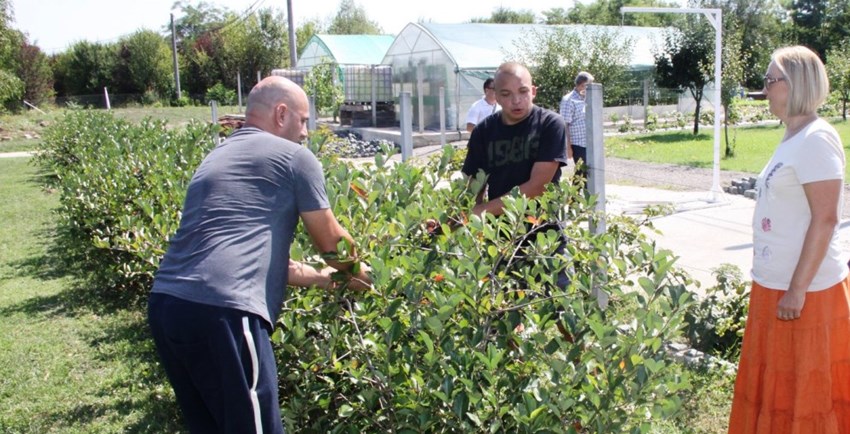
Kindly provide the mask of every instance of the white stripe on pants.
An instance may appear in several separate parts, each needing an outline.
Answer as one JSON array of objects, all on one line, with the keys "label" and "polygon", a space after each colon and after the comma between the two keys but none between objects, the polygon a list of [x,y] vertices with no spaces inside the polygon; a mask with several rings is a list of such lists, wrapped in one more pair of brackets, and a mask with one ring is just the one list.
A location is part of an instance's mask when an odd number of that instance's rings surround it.
[{"label": "white stripe on pants", "polygon": [[250,395],[254,410],[254,417],[257,434],[263,434],[263,429],[258,395],[256,389],[258,381],[259,372],[259,365],[256,348],[252,333],[250,329],[248,316],[242,317],[243,330],[244,336],[247,342],[249,352],[251,357],[252,369],[252,383],[250,391]]}]

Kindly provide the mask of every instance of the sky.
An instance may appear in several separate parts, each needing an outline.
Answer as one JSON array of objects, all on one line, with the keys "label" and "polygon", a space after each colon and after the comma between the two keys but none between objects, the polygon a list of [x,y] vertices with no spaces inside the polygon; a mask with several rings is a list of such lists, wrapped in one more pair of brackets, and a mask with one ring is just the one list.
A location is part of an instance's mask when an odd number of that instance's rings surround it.
[{"label": "sky", "polygon": [[[101,42],[115,42],[122,36],[131,34],[140,29],[161,30],[169,23],[171,12],[175,13],[175,19],[180,17],[180,10],[172,11],[173,0],[11,0],[13,12],[13,27],[27,34],[29,42],[38,46],[46,53],[51,54],[63,51],[78,41]],[[379,24],[386,34],[396,35],[408,23],[422,20],[438,23],[461,23],[477,17],[488,17],[499,6],[515,10],[531,10],[541,17],[541,12],[555,7],[572,8],[574,0],[354,0],[365,9],[368,17]],[[329,22],[338,9],[339,0],[293,0],[293,13],[296,25],[310,19],[317,19]],[[205,0],[239,14],[256,3],[258,8],[272,7],[286,12],[287,0]],[[193,4],[198,4],[200,0],[188,0]]]}]

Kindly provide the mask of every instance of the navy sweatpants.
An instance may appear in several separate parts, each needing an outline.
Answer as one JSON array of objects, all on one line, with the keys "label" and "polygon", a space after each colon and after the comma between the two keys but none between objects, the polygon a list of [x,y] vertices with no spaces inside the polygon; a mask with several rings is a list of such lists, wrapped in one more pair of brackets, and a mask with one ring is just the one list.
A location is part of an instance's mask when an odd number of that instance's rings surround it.
[{"label": "navy sweatpants", "polygon": [[573,160],[577,168],[575,173],[575,177],[582,180],[587,181],[587,157],[586,153],[587,149],[586,147],[582,146],[571,145],[572,155]]},{"label": "navy sweatpants", "polygon": [[163,366],[173,387],[188,427],[192,433],[283,433],[278,398],[277,369],[269,337],[270,325],[259,316],[237,310],[195,303],[167,295],[154,293],[149,297],[148,318],[155,344]]}]

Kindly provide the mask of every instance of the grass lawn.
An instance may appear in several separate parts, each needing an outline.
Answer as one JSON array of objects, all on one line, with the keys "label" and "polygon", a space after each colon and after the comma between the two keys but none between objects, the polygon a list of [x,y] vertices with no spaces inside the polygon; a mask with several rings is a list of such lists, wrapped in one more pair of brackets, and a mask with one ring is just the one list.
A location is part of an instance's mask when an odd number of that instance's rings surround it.
[{"label": "grass lawn", "polygon": [[50,211],[59,203],[55,195],[45,193],[38,183],[36,169],[24,158],[0,159],[0,253],[0,433],[159,433],[180,431],[179,418],[171,390],[156,364],[142,309],[139,303],[106,296],[95,288],[86,288],[69,276],[61,267],[60,252],[51,251],[55,215]]},{"label": "grass lawn", "polygon": [[[686,130],[671,131],[634,135],[613,136],[605,138],[606,155],[635,160],[709,168],[713,167],[713,128],[701,126],[699,135],[693,136],[690,127]],[[783,135],[785,127],[777,125],[729,128],[730,141],[734,136],[736,155],[731,158],[723,158],[725,150],[725,136],[721,127],[720,153],[721,157],[720,166],[721,170],[730,170],[758,174],[767,163]],[[850,121],[832,121],[840,135],[846,152],[850,151]]]},{"label": "grass lawn", "polygon": [[[61,119],[65,113],[65,109],[43,109],[44,114],[32,110],[16,115],[0,115],[0,153],[7,152],[30,151],[36,149],[39,138],[47,126]],[[193,120],[208,122],[212,119],[210,106],[192,106],[190,107],[139,107],[117,108],[112,110],[117,117],[126,119],[135,123],[147,117],[165,120],[172,126],[181,126]],[[225,106],[217,108],[219,116],[226,114],[237,114],[239,109],[237,106]]]}]

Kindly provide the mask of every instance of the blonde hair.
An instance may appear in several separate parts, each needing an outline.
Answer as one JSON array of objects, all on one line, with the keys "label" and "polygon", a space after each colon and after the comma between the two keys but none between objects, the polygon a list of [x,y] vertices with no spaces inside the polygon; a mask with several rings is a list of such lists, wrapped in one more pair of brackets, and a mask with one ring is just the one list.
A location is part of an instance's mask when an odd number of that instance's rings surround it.
[{"label": "blonde hair", "polygon": [[815,113],[817,109],[826,99],[829,93],[829,80],[823,63],[816,53],[804,46],[790,46],[777,49],[771,56],[771,60],[780,71],[789,87],[789,92],[787,108],[787,116],[793,116],[806,115]]}]

